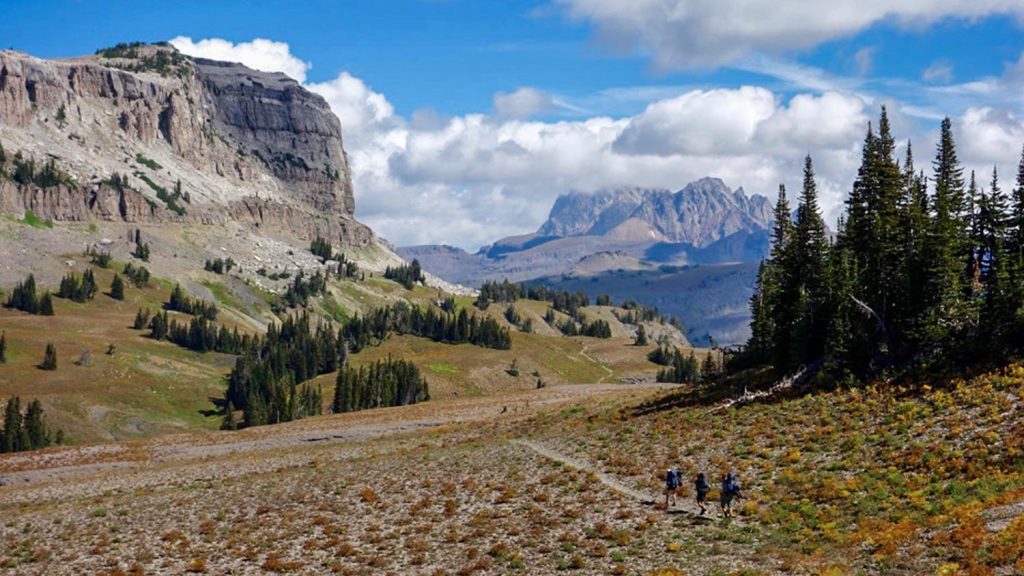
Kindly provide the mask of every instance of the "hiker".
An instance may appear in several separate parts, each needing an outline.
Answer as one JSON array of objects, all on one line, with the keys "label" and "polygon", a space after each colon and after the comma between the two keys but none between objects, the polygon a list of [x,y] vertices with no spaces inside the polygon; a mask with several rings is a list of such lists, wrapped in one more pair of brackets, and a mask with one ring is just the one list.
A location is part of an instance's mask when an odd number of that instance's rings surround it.
[{"label": "hiker", "polygon": [[730,518],[734,516],[732,505],[733,499],[742,499],[741,488],[736,479],[736,473],[731,471],[727,475],[723,476],[721,486],[720,502],[722,510],[723,516]]},{"label": "hiker", "polygon": [[681,478],[680,473],[677,469],[671,468],[666,471],[665,480],[666,509],[669,509],[669,502],[671,499],[672,505],[676,505],[676,497],[677,491],[681,484],[680,480]]},{"label": "hiker", "polygon": [[697,476],[694,483],[695,487],[696,501],[700,509],[700,516],[705,516],[706,512],[707,512],[706,507],[707,496],[710,490],[710,486],[704,472],[700,472]]}]

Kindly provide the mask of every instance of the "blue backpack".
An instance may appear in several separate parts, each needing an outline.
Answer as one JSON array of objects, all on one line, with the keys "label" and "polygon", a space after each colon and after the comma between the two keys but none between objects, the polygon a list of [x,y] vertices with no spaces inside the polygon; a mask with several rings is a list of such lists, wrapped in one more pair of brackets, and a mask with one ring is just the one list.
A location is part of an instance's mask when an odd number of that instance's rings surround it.
[{"label": "blue backpack", "polygon": [[724,488],[727,494],[731,496],[734,496],[740,492],[740,487],[738,483],[733,479],[731,478],[726,481]]}]

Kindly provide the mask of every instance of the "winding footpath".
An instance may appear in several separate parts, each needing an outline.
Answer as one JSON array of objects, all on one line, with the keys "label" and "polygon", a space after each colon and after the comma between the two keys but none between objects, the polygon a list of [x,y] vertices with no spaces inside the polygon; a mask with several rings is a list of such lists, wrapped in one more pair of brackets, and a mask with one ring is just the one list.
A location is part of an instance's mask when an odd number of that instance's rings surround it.
[{"label": "winding footpath", "polygon": [[[512,443],[528,449],[543,457],[593,475],[606,487],[643,505],[650,506],[657,504],[660,495],[656,497],[630,487],[590,464],[558,452],[537,442],[525,439],[512,439]],[[700,518],[697,507],[687,499],[679,497],[677,504],[669,509],[669,513],[680,513],[695,518]],[[709,520],[712,516],[704,516]],[[713,508],[709,504],[709,510]]]}]

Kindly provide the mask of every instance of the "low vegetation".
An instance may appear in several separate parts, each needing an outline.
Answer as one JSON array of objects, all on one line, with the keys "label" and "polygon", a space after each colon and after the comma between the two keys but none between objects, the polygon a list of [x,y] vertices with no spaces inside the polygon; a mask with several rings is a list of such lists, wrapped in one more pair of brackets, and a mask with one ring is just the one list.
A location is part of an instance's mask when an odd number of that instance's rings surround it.
[{"label": "low vegetation", "polygon": [[190,71],[187,58],[176,50],[164,44],[151,45],[160,49],[153,49],[146,42],[132,42],[128,43],[119,43],[114,46],[97,50],[96,54],[106,60],[113,60],[104,63],[109,66],[132,72],[154,72],[166,77],[170,76],[185,77]]}]

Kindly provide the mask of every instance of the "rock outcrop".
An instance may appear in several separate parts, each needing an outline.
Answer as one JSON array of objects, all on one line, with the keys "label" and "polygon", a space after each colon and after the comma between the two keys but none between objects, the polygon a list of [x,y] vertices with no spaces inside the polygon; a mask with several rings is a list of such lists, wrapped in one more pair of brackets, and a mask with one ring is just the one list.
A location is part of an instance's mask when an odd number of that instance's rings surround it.
[{"label": "rock outcrop", "polygon": [[702,178],[673,193],[667,190],[629,188],[592,194],[566,194],[557,199],[547,220],[537,232],[544,236],[609,236],[621,241],[654,241],[686,244],[699,248],[703,248],[739,232],[749,233],[769,229],[772,218],[772,208],[767,198],[759,195],[747,196],[742,188],[732,191],[718,178]]},{"label": "rock outcrop", "polygon": [[[184,57],[169,46],[131,46],[118,51],[68,60],[43,60],[13,51],[0,51],[0,141],[7,157],[0,167],[0,211],[16,215],[32,209],[39,217],[62,221],[179,222],[220,225],[234,222],[269,233],[283,232],[303,239],[320,233],[342,244],[364,246],[376,240],[371,230],[355,221],[351,174],[343,146],[342,127],[324,99],[282,74],[259,72],[237,64]],[[62,175],[59,182],[39,183],[15,177],[17,153],[23,163],[33,159],[37,168],[52,160]],[[111,185],[111,176],[116,173],[127,178],[124,187]]]}]

